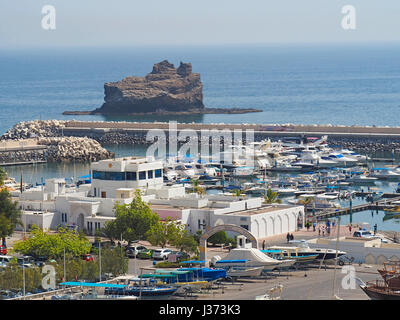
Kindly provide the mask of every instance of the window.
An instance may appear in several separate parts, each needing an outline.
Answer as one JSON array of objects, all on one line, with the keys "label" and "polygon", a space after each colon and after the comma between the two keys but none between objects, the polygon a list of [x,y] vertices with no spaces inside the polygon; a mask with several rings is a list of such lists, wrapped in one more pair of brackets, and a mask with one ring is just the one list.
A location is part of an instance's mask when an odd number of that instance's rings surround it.
[{"label": "window", "polygon": [[155,178],[161,178],[162,176],[162,169],[156,169],[155,172]]},{"label": "window", "polygon": [[125,172],[109,172],[97,171],[93,171],[93,179],[105,180],[109,180],[120,181],[125,180]]},{"label": "window", "polygon": [[139,173],[139,180],[146,180],[146,171],[142,171],[140,172]]},{"label": "window", "polygon": [[136,181],[137,179],[137,173],[135,172],[127,172],[126,175],[126,179],[132,181]]},{"label": "window", "polygon": [[105,180],[105,172],[99,171],[93,171],[93,179],[96,179]]},{"label": "window", "polygon": [[109,175],[110,179],[108,180],[121,181],[125,180],[125,172],[110,172]]},{"label": "window", "polygon": [[248,230],[248,225],[240,225],[241,227],[247,230]]},{"label": "window", "polygon": [[153,179],[153,172],[154,171],[150,170],[146,173],[148,174],[148,179]]}]

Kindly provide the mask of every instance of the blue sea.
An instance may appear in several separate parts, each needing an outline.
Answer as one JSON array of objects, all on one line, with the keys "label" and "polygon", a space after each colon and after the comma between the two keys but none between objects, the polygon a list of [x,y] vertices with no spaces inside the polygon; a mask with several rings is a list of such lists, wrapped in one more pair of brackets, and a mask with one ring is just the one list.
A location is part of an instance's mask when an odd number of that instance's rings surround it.
[{"label": "blue sea", "polygon": [[[4,132],[19,121],[37,119],[72,119],[145,121],[164,120],[176,120],[184,122],[285,123],[363,125],[382,125],[399,126],[400,110],[400,44],[376,44],[274,45],[165,47],[107,48],[73,48],[32,50],[26,49],[0,52],[0,133]],[[192,63],[193,71],[200,73],[203,84],[204,102],[206,106],[224,108],[235,107],[263,109],[263,113],[255,113],[235,115],[207,115],[159,117],[155,116],[130,117],[78,116],[63,116],[62,112],[68,110],[92,110],[102,105],[104,97],[104,83],[132,75],[142,76],[152,71],[152,65],[165,59],[178,66],[180,61]]]},{"label": "blue sea", "polygon": [[[176,120],[180,122],[229,123],[287,123],[398,126],[400,117],[400,44],[373,44],[273,45],[221,46],[106,48],[83,48],[3,50],[0,55],[0,135],[19,122],[36,119],[119,120],[134,121]],[[92,110],[101,106],[104,98],[104,83],[118,80],[131,75],[143,76],[151,71],[153,64],[166,59],[178,66],[180,61],[192,63],[193,71],[202,75],[204,102],[207,107],[229,108],[233,107],[262,109],[263,113],[254,113],[235,115],[202,115],[159,117],[153,115],[136,117],[75,116],[63,116],[62,112],[69,110]],[[51,177],[77,177],[89,173],[89,163],[71,163],[67,164],[46,164],[6,168],[10,175],[19,178],[22,173],[25,182],[35,183]],[[382,221],[382,215],[367,212],[354,214],[353,220],[373,222],[379,220],[378,227],[384,230],[400,230],[398,220]],[[117,157],[131,154],[143,155],[145,150],[137,146],[132,150],[132,146],[110,146],[110,150],[116,152]],[[396,185],[392,184],[381,189],[391,193]]]}]

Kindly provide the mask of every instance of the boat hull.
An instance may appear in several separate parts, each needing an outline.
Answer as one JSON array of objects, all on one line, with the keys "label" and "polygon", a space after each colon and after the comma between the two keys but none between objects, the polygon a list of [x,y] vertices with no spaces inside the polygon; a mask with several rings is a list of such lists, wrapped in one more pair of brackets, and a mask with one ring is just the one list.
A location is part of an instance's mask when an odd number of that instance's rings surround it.
[{"label": "boat hull", "polygon": [[369,297],[373,300],[400,300],[400,292],[396,292],[391,290],[389,290],[371,285],[373,286],[360,286],[360,287],[364,292]]}]

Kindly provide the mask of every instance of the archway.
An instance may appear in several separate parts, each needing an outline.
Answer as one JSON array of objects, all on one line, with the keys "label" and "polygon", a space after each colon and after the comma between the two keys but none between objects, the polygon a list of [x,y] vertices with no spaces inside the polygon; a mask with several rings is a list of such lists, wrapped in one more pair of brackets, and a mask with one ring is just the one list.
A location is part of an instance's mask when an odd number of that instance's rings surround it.
[{"label": "archway", "polygon": [[206,257],[207,239],[213,235],[214,234],[220,231],[229,231],[236,232],[244,236],[251,241],[253,249],[254,248],[258,248],[258,243],[256,237],[251,233],[247,230],[239,226],[235,225],[227,224],[223,224],[225,225],[218,225],[212,228],[203,234],[200,239],[200,260],[205,261],[206,261]]}]

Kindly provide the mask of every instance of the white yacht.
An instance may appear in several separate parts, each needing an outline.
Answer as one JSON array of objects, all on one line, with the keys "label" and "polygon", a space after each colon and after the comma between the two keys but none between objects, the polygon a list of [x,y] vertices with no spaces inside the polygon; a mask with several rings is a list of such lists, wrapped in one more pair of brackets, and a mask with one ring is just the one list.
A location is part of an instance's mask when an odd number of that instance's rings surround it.
[{"label": "white yacht", "polygon": [[337,166],[345,166],[343,167],[350,166],[354,166],[359,162],[356,159],[345,156],[342,154],[338,152],[331,152],[322,156],[321,155],[321,159],[335,161],[337,162]]},{"label": "white yacht", "polygon": [[[321,248],[311,248],[306,240],[292,240],[288,242],[297,248],[297,251],[299,255],[304,254],[318,254],[317,258],[315,259],[320,260],[330,260],[342,256],[346,254],[346,252],[338,250],[337,253],[335,249]],[[284,250],[288,248],[287,246],[273,246],[268,249]]]},{"label": "white yacht", "polygon": [[398,171],[395,169],[393,170],[389,168],[373,168],[371,171],[370,176],[373,177],[380,179],[395,180],[400,180],[400,171]]}]

